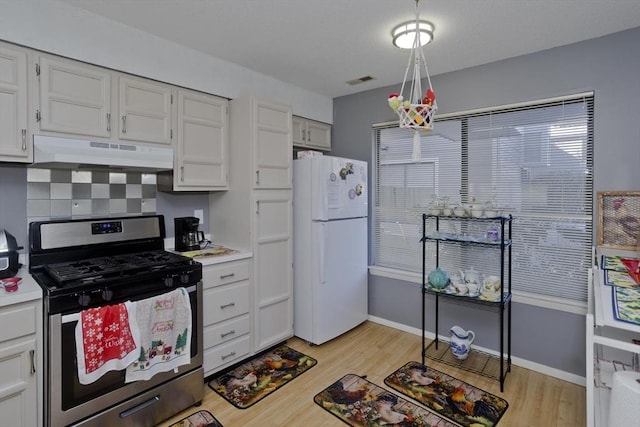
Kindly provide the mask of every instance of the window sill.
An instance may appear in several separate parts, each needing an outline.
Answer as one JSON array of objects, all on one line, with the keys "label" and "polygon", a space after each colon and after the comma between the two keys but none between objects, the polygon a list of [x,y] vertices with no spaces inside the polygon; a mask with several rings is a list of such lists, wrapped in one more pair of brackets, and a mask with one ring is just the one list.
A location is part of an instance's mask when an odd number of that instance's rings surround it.
[{"label": "window sill", "polygon": [[[519,303],[531,305],[581,315],[586,315],[587,311],[587,303],[561,299],[524,292],[514,291],[512,301]],[[369,266],[369,271],[371,275],[413,283],[420,286],[422,282],[422,274],[389,268],[374,266]]]}]

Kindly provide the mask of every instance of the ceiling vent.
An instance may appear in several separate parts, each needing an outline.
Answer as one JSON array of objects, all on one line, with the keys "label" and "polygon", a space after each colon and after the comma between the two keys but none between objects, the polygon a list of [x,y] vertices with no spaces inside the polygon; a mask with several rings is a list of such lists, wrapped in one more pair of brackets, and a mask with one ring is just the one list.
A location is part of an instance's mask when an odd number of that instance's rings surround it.
[{"label": "ceiling vent", "polygon": [[369,81],[374,79],[374,77],[370,76],[365,76],[358,78],[345,82],[350,85],[355,85]]}]

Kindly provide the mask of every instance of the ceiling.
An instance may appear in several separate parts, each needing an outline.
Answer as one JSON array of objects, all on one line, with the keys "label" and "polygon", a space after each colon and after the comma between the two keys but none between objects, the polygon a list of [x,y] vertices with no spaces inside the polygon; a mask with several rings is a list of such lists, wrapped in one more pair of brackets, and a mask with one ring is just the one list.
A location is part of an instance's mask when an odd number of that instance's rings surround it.
[{"label": "ceiling", "polygon": [[[393,47],[391,43],[391,29],[400,22],[415,19],[415,0],[405,0],[196,0],[59,0],[105,17],[328,97],[332,98],[402,82],[410,52]],[[640,0],[423,0],[419,2],[420,18],[435,23],[434,41],[424,48],[430,76],[568,44],[640,26]],[[345,82],[370,75],[374,80],[351,86]]]}]

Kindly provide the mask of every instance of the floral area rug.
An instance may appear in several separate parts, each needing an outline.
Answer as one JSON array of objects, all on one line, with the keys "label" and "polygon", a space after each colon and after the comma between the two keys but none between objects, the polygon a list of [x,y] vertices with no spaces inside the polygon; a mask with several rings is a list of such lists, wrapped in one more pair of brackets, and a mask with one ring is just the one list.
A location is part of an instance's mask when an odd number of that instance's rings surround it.
[{"label": "floral area rug", "polygon": [[314,401],[321,407],[349,425],[359,427],[397,426],[409,427],[411,426],[452,427],[458,426],[446,419],[375,384],[370,382],[363,377],[352,374],[347,374],[314,397]]},{"label": "floral area rug", "polygon": [[208,411],[204,410],[201,410],[171,425],[170,427],[223,427],[221,423]]},{"label": "floral area rug", "polygon": [[282,345],[270,351],[263,353],[231,370],[216,376],[208,383],[209,387],[230,403],[240,409],[247,408],[273,392],[317,364],[316,360],[285,345]]},{"label": "floral area rug", "polygon": [[508,402],[503,399],[439,371],[416,362],[409,362],[383,380],[385,384],[405,395],[414,399],[433,411],[463,426],[469,427],[483,426],[490,427],[495,426],[508,408]]}]

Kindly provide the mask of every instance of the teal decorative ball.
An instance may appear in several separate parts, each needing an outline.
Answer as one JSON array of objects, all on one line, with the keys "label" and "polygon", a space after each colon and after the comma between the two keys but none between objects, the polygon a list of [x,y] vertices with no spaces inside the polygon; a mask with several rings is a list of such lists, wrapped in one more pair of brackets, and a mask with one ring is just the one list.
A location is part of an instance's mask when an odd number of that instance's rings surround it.
[{"label": "teal decorative ball", "polygon": [[437,269],[431,271],[428,276],[428,280],[430,285],[435,288],[442,289],[448,285],[449,281],[449,277],[447,273],[443,270],[439,268],[435,268]]}]

